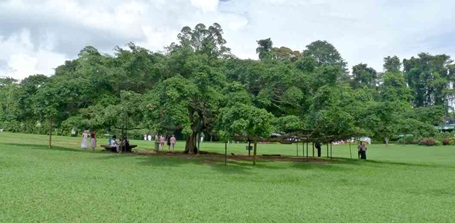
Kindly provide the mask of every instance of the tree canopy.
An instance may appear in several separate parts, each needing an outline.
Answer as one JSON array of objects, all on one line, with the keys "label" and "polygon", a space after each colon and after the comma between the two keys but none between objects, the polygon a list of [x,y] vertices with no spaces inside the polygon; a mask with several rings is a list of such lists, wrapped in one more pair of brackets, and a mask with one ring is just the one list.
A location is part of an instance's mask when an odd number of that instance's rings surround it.
[{"label": "tree canopy", "polygon": [[47,120],[52,117],[56,134],[67,134],[72,129],[93,129],[108,131],[125,125],[141,131],[151,131],[167,135],[178,132],[186,139],[186,153],[197,153],[197,136],[203,134],[220,139],[226,139],[236,134],[251,137],[267,136],[274,132],[309,132],[315,137],[324,137],[330,140],[365,134],[377,139],[389,138],[400,133],[412,133],[418,135],[430,135],[434,133],[431,127],[442,123],[445,117],[450,116],[455,93],[452,87],[455,76],[455,66],[449,55],[432,55],[426,52],[402,61],[396,56],[384,57],[383,71],[377,71],[363,63],[354,66],[349,70],[345,61],[333,44],[323,40],[317,40],[307,45],[305,49],[296,50],[286,46],[274,47],[271,38],[257,40],[256,51],[260,60],[240,59],[231,53],[220,24],[215,23],[209,26],[200,23],[193,27],[185,26],[177,36],[178,41],[171,43],[164,52],[155,52],[128,42],[125,47],[115,47],[112,55],[100,53],[93,45],[83,48],[76,59],[67,61],[55,69],[55,75],[32,74],[20,82],[6,76],[0,77],[0,128],[10,131],[45,133],[49,126]]}]

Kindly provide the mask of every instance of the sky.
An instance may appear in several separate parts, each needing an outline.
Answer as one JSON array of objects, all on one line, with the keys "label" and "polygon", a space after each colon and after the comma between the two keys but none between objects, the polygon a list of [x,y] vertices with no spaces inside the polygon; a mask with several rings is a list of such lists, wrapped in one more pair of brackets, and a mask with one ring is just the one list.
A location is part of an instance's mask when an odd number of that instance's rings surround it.
[{"label": "sky", "polygon": [[216,22],[222,26],[227,45],[238,58],[258,59],[255,50],[259,39],[271,38],[275,47],[285,46],[302,52],[309,43],[318,40],[325,40],[333,44],[347,62],[349,67],[364,62],[378,71],[382,71],[383,57],[396,55],[402,59],[414,56],[421,52],[433,54],[448,54],[455,59],[455,12],[455,1],[447,0],[291,0],[64,0],[0,0],[0,76],[6,76],[21,80],[30,75],[37,74],[54,75],[54,69],[68,60],[75,59],[80,51],[86,46],[93,46],[103,53],[113,54],[115,46],[124,47],[129,41],[153,51],[164,51],[164,47],[177,40],[177,35],[184,26],[194,27],[197,23],[203,23],[208,26]]}]

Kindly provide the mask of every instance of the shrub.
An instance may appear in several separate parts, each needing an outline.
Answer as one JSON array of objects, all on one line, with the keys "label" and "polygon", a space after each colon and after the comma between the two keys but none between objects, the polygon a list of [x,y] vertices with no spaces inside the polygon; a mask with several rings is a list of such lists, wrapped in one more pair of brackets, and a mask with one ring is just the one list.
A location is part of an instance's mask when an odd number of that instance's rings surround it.
[{"label": "shrub", "polygon": [[405,143],[408,144],[413,144],[413,143],[416,138],[413,136],[406,136],[405,138],[404,136]]},{"label": "shrub", "polygon": [[435,144],[434,145],[438,146],[442,145],[442,142],[439,140],[435,140]]},{"label": "shrub", "polygon": [[435,139],[431,138],[423,138],[422,140],[421,138],[420,145],[432,146],[437,145],[437,141]]},{"label": "shrub", "polygon": [[397,140],[398,143],[401,144],[420,144],[420,140],[417,138],[413,136],[405,136],[407,137],[403,137]]},{"label": "shrub", "polygon": [[442,144],[445,145],[449,145],[450,143],[450,139],[446,138],[444,140],[443,138]]}]

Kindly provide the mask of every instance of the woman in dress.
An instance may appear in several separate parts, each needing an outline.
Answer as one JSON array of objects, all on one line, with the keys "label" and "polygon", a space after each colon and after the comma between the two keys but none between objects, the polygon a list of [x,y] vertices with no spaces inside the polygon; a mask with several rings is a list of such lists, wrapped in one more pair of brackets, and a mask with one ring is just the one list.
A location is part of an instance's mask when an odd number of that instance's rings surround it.
[{"label": "woman in dress", "polygon": [[92,151],[94,151],[96,146],[96,132],[94,131],[92,131],[91,136],[91,145]]},{"label": "woman in dress", "polygon": [[175,142],[176,144],[176,139],[174,135],[172,135],[172,137],[170,139],[171,146],[172,148],[172,152],[174,152]]},{"label": "woman in dress", "polygon": [[86,130],[84,130],[83,134],[82,132],[82,137],[81,148],[85,150],[87,149],[87,145],[88,131]]},{"label": "woman in dress", "polygon": [[163,150],[164,148],[165,137],[162,135],[160,137],[160,143],[159,150]]}]

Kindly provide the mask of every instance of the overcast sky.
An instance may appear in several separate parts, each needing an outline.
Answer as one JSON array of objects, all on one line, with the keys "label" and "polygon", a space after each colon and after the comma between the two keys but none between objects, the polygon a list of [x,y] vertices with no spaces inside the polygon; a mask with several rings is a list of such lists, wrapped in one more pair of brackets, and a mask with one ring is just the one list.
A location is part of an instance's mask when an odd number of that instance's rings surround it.
[{"label": "overcast sky", "polygon": [[38,73],[52,75],[55,68],[69,59],[75,59],[80,50],[88,45],[92,45],[102,52],[112,54],[115,46],[123,46],[130,41],[154,51],[161,51],[174,40],[183,26],[194,26],[201,22],[207,25],[217,22],[222,26],[227,44],[237,57],[258,59],[255,50],[257,40],[271,37],[275,47],[286,46],[292,49],[301,51],[310,43],[317,40],[327,40],[335,46],[351,67],[359,63],[366,63],[378,71],[382,71],[383,57],[396,55],[403,59],[425,52],[433,54],[447,54],[455,58],[455,1],[444,0],[262,0],[0,0],[0,76],[8,76],[19,79]]}]

